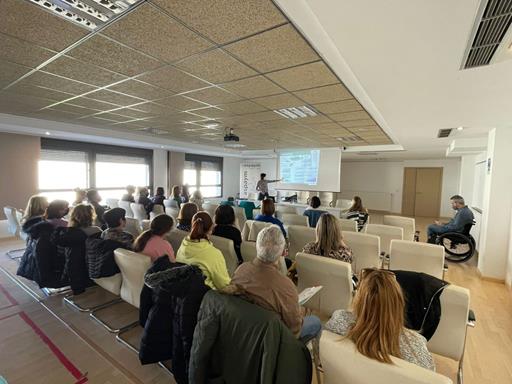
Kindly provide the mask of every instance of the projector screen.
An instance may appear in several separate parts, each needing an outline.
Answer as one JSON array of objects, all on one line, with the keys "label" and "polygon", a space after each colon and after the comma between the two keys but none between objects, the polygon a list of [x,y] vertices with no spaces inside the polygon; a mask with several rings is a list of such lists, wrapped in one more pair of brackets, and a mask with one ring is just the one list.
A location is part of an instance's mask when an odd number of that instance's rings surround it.
[{"label": "projector screen", "polygon": [[276,185],[275,189],[290,190],[295,190],[340,192],[341,149],[336,148],[329,149],[319,149],[286,151],[280,152],[278,159],[278,178],[282,180]]}]

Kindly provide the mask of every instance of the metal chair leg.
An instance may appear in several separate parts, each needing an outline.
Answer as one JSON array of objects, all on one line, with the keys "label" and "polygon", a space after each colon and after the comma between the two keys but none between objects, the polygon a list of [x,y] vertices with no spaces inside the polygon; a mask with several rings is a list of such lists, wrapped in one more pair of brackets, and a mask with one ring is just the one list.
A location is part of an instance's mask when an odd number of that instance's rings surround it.
[{"label": "metal chair leg", "polygon": [[134,352],[138,354],[139,350],[123,339],[122,338],[121,336],[128,331],[138,326],[138,321],[134,323],[125,327],[118,332],[116,336],[116,340],[127,347]]},{"label": "metal chair leg", "polygon": [[[27,249],[25,248],[19,248],[21,249],[16,249],[10,250],[6,252],[6,255],[13,260],[20,259],[22,258],[23,254],[23,252]],[[20,254],[18,256],[18,253],[22,253]]]},{"label": "metal chair leg", "polygon": [[126,328],[131,326],[135,323],[130,323],[126,325],[116,328],[111,327],[107,322],[103,321],[97,312],[103,309],[111,307],[117,305],[115,304],[123,303],[123,300],[120,298],[110,303],[107,303],[96,308],[91,312],[89,316],[112,333],[116,333],[120,332]]}]

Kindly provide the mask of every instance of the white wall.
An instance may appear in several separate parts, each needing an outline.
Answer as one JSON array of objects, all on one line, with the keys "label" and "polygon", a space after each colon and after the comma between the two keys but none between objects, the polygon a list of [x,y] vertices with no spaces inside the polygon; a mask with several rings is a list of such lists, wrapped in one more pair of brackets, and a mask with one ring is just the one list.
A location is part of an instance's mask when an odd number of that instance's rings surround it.
[{"label": "white wall", "polygon": [[155,192],[157,187],[163,187],[165,190],[165,195],[167,196],[169,192],[167,189],[168,183],[168,154],[166,150],[160,149],[154,149],[153,152],[153,185],[154,189],[153,193]]},{"label": "white wall", "polygon": [[506,284],[510,287],[512,287],[512,211],[511,213],[511,220],[510,227],[509,244],[508,253],[507,264],[506,279],[505,277]]},{"label": "white wall", "polygon": [[240,191],[240,165],[243,159],[232,157],[224,157],[223,162],[223,197],[227,198],[231,196],[235,198]]}]

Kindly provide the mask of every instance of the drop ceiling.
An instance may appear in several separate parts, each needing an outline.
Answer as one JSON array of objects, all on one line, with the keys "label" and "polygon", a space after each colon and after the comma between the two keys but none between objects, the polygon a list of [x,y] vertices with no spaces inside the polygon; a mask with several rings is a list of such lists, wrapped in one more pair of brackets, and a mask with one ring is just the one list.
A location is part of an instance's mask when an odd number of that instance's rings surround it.
[{"label": "drop ceiling", "polygon": [[[67,21],[26,0],[1,0],[0,8],[0,113],[4,113],[124,132],[132,132],[190,143],[204,144],[215,147],[224,147],[223,136],[225,128],[233,128],[247,149],[384,145],[393,142],[329,67],[274,4],[266,0],[181,0],[155,0],[138,2],[131,10],[104,26],[92,31]],[[273,110],[309,105],[319,113],[315,116],[290,120],[278,114]],[[212,129],[212,121],[219,125]]]}]

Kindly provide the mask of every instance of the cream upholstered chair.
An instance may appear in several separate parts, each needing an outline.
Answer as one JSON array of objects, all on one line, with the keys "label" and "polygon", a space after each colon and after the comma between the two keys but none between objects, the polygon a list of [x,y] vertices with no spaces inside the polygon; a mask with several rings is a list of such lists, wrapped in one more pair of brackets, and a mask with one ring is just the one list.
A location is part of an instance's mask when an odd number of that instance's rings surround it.
[{"label": "cream upholstered chair", "polygon": [[118,202],[119,204],[119,199],[109,198],[107,198],[105,202],[108,207],[112,209],[112,208],[116,208],[119,207]]},{"label": "cream upholstered chair", "polygon": [[153,214],[154,212],[155,216],[160,214],[164,214],[165,212],[164,206],[163,206],[159,204],[155,204],[153,207],[152,212]]},{"label": "cream upholstered chair", "polygon": [[244,261],[245,262],[249,262],[256,258],[257,257],[256,244],[255,242],[246,241],[242,241],[241,248],[241,255]]},{"label": "cream upholstered chair", "polygon": [[339,219],[341,225],[342,231],[345,231],[358,232],[357,223],[357,221],[356,220],[344,219]]},{"label": "cream upholstered chair", "polygon": [[292,225],[309,226],[308,219],[308,217],[306,216],[295,214],[291,214],[285,213],[281,215],[283,224],[288,225]]},{"label": "cream upholstered chair", "polygon": [[150,228],[151,220],[144,220],[140,223],[141,225],[141,230],[144,231],[149,230]]},{"label": "cream upholstered chair", "polygon": [[348,232],[343,232],[344,243],[352,249],[353,253],[352,269],[355,273],[359,273],[361,269],[368,268],[379,268],[381,264],[380,257],[380,238],[377,236],[364,233],[354,232]]},{"label": "cream upholstered chair", "polygon": [[251,227],[254,220],[246,220],[241,230],[242,241],[248,241],[250,230]]},{"label": "cream upholstered chair", "polygon": [[233,240],[217,236],[211,236],[210,239],[213,244],[215,248],[219,249],[222,253],[225,259],[228,272],[230,276],[234,276],[233,275],[235,271],[238,266],[238,259],[234,247]]},{"label": "cream upholstered chair", "polygon": [[208,213],[213,219],[215,212],[215,211],[219,205],[220,204],[212,203],[203,203],[202,207],[204,212],[205,211],[208,212]]},{"label": "cream upholstered chair", "polygon": [[141,223],[136,219],[126,217],[126,222],[125,231],[129,232],[135,238],[139,236],[141,232]]},{"label": "cream upholstered chair", "polygon": [[151,260],[148,256],[119,248],[114,251],[115,260],[121,272],[122,280],[120,291],[120,295],[121,299],[137,308],[140,308],[140,296],[144,283],[144,275],[151,265]]},{"label": "cream upholstered chair", "polygon": [[296,208],[292,206],[280,205],[276,205],[275,208],[276,217],[279,219],[282,219],[282,215],[285,214],[297,214],[297,212]]},{"label": "cream upholstered chair", "polygon": [[130,206],[132,210],[133,214],[133,217],[140,222],[147,219],[147,214],[145,209],[143,205],[141,204],[135,203],[131,203]]},{"label": "cream upholstered chair", "polygon": [[428,341],[427,346],[430,352],[452,359],[459,362],[457,378],[459,384],[463,383],[463,362],[467,328],[468,325],[473,326],[473,323],[468,322],[468,318],[470,310],[470,293],[468,289],[453,285],[447,285],[444,289],[440,297],[441,309],[441,317],[437,328],[432,338]]},{"label": "cream upholstered chair", "polygon": [[323,384],[341,384],[339,383],[360,384],[376,383],[383,384],[452,384],[451,380],[444,376],[401,359],[392,357],[393,364],[383,363],[369,358],[359,353],[352,341],[334,333],[324,330],[322,333],[320,341],[320,357],[324,373]]},{"label": "cream upholstered chair", "polygon": [[289,240],[289,244],[288,257],[294,261],[297,253],[302,252],[303,247],[308,243],[316,240],[316,233],[315,228],[313,228],[302,226],[291,225],[287,227],[287,232]]},{"label": "cream upholstered chair", "polygon": [[318,310],[322,315],[331,316],[334,311],[338,309],[348,309],[352,300],[352,293],[353,289],[351,268],[350,264],[337,260],[331,258],[303,253],[298,253],[296,257],[298,280],[298,288],[299,292],[309,287],[321,285],[324,288],[304,305],[313,310]]},{"label": "cream upholstered chair", "polygon": [[127,201],[122,201],[121,199],[118,203],[118,207],[122,208],[124,209],[126,213],[125,216],[128,218],[134,218],[134,214],[131,208],[131,202]]},{"label": "cream upholstered chair", "polygon": [[444,247],[439,245],[402,240],[393,239],[391,242],[390,250],[389,269],[394,270],[402,270],[426,273],[439,279],[443,279],[444,265]]},{"label": "cream upholstered chair", "polygon": [[380,237],[380,245],[382,253],[389,254],[391,240],[395,239],[399,240],[403,240],[403,229],[399,227],[392,226],[379,224],[366,224],[364,228],[365,233],[375,235]]},{"label": "cream upholstered chair", "polygon": [[177,208],[170,207],[166,207],[165,210],[165,214],[166,214],[172,217],[175,222],[176,222],[177,218],[179,214],[179,209]]},{"label": "cream upholstered chair", "polygon": [[414,241],[415,230],[415,219],[413,218],[399,216],[389,215],[383,215],[383,224],[386,225],[394,226],[403,228],[403,240]]},{"label": "cream upholstered chair", "polygon": [[235,214],[236,221],[237,227],[241,230],[243,229],[244,225],[247,220],[245,215],[245,211],[243,208],[239,207],[233,207]]},{"label": "cream upholstered chair", "polygon": [[189,232],[184,231],[174,228],[165,236],[165,238],[171,245],[173,249],[175,254],[176,254],[184,238],[188,236]]},{"label": "cream upholstered chair", "polygon": [[164,199],[163,202],[165,208],[174,208],[179,209],[177,202],[173,199]]},{"label": "cream upholstered chair", "polygon": [[[26,240],[27,236],[21,229],[21,225],[20,220],[21,213],[17,209],[13,207],[8,206],[4,208],[4,213],[7,219],[8,229],[9,234],[20,240]],[[21,248],[19,249],[13,249],[6,252],[7,256],[8,256],[12,259],[18,259],[22,257],[25,248]]]},{"label": "cream upholstered chair", "polygon": [[258,235],[260,231],[264,228],[272,225],[271,223],[256,221],[252,221],[250,228],[250,230],[248,236],[248,241],[256,241]]}]

